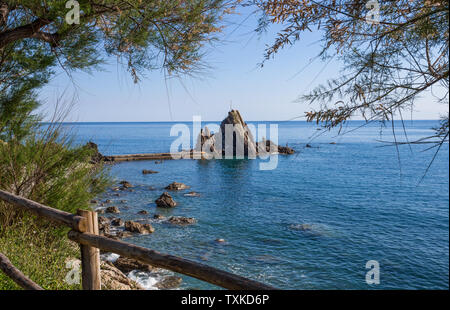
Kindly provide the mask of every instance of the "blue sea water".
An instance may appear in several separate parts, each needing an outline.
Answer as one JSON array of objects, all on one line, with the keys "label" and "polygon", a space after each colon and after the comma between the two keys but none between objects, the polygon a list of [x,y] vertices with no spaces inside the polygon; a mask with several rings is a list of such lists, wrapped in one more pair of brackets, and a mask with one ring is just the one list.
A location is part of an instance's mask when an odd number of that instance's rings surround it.
[{"label": "blue sea water", "polygon": [[[204,263],[284,289],[449,289],[449,146],[444,145],[424,179],[420,181],[434,154],[434,150],[422,152],[429,145],[400,146],[398,155],[396,148],[378,140],[394,140],[392,128],[373,123],[360,128],[362,122],[352,121],[340,133],[320,130],[313,124],[302,122],[278,122],[280,145],[287,144],[296,150],[296,155],[278,157],[278,164],[275,170],[259,170],[259,160],[171,160],[158,164],[153,161],[139,161],[119,163],[111,166],[110,172],[117,181],[126,180],[135,185],[134,191],[114,197],[110,191],[101,198],[112,199],[121,210],[120,218],[147,221],[155,227],[155,233],[148,235],[137,235],[125,240],[142,246]],[[98,144],[101,152],[106,155],[159,152],[167,152],[176,137],[170,137],[170,130],[174,123],[77,123],[65,125],[74,131],[77,143],[84,143],[90,140]],[[164,191],[164,187],[173,181],[182,182],[190,186],[192,190],[200,193],[201,197],[185,197],[186,191],[171,193],[178,205],[170,210],[156,208],[154,201]],[[432,134],[431,127],[436,126],[438,121],[405,121],[407,137],[410,141]],[[167,216],[181,216],[196,217],[198,224],[181,227],[153,220],[155,212]],[[380,285],[368,285],[365,280],[368,260],[377,260],[380,266]],[[183,276],[183,288],[216,288],[211,285]],[[399,122],[394,127],[397,140],[405,141],[405,134]],[[142,169],[157,170],[158,174],[142,175]],[[148,210],[148,215],[136,214],[141,210]],[[223,238],[227,242],[217,243],[216,238]],[[128,201],[124,204],[119,203],[123,199]]]}]

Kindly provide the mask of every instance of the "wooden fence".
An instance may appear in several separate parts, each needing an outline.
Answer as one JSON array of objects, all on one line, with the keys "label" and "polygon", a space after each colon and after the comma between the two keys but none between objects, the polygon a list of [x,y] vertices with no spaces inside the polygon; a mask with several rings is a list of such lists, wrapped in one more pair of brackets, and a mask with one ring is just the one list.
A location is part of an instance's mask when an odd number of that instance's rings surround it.
[{"label": "wooden fence", "polygon": [[[23,209],[61,225],[67,226],[72,229],[68,234],[68,238],[80,244],[82,266],[82,288],[86,290],[101,290],[100,267],[100,258],[99,249],[110,252],[116,253],[122,256],[135,259],[148,264],[193,277],[212,284],[228,289],[253,290],[269,290],[274,288],[259,282],[212,267],[179,257],[162,253],[125,242],[112,239],[98,235],[98,221],[96,212],[85,210],[78,210],[76,215],[52,208],[22,197],[0,190],[0,198],[15,207]],[[20,286],[26,289],[42,289],[13,266],[5,256],[0,253],[0,269]]]}]

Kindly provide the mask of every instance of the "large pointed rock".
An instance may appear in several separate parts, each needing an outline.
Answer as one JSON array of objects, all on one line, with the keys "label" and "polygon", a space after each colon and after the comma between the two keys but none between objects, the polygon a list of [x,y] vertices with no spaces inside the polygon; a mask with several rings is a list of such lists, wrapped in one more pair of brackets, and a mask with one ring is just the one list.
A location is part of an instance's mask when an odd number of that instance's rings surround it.
[{"label": "large pointed rock", "polygon": [[174,201],[172,197],[168,192],[164,192],[159,198],[155,200],[157,207],[167,208],[171,208],[176,206],[176,202]]}]

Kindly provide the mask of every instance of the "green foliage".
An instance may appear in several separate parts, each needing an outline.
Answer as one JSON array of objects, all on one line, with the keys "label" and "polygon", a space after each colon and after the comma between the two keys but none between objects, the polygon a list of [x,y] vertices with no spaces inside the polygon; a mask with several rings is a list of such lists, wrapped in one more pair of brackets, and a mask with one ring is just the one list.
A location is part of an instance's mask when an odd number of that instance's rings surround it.
[{"label": "green foliage", "polygon": [[[94,151],[87,147],[72,147],[70,139],[58,125],[48,124],[41,127],[21,141],[11,140],[0,144],[0,188],[13,193],[74,214],[78,208],[87,208],[89,200],[101,193],[109,184],[108,176],[101,163],[95,164],[89,163]],[[5,207],[0,203],[0,219],[15,219],[15,213],[11,214],[11,208]],[[6,226],[11,223],[1,223]]]},{"label": "green foliage", "polygon": [[[443,89],[443,96],[435,97],[437,102],[448,104],[449,66],[449,1],[433,0],[411,1],[407,0],[387,1],[376,1],[379,5],[379,19],[367,19],[372,13],[367,1],[336,1],[332,0],[308,1],[286,0],[255,0],[251,2],[255,4],[263,11],[259,30],[263,30],[271,24],[281,24],[285,28],[278,33],[274,43],[266,49],[265,60],[270,59],[280,50],[301,40],[304,32],[316,29],[321,35],[323,49],[319,56],[323,59],[338,59],[344,64],[339,78],[329,80],[298,99],[299,102],[319,104],[319,109],[305,113],[307,120],[322,123],[329,128],[343,125],[347,120],[356,115],[362,116],[368,121],[382,121],[391,120],[395,116],[402,118],[402,110],[413,108],[415,100],[425,93]],[[448,120],[447,127],[441,133],[439,142],[448,139]]]},{"label": "green foliage", "polygon": [[[0,230],[0,252],[7,256],[13,265],[33,281],[43,288],[55,290],[60,289],[81,289],[80,284],[68,284],[64,280],[70,269],[66,268],[67,260],[73,258],[79,258],[80,254],[78,246],[64,238],[58,237],[58,231],[48,223],[45,230],[42,229],[42,219],[39,223],[35,218],[25,215],[21,217],[21,221]],[[2,272],[0,272],[0,290],[16,290],[21,288]]]}]

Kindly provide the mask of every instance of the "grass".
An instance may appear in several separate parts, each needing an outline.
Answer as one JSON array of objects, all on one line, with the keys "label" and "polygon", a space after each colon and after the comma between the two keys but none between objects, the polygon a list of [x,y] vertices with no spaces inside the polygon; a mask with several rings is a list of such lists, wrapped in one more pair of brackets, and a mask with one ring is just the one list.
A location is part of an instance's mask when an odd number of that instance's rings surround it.
[{"label": "grass", "polygon": [[[13,265],[33,281],[44,289],[53,290],[65,290],[80,289],[82,285],[78,284],[73,285],[66,283],[65,278],[70,269],[65,267],[68,259],[79,258],[80,254],[78,247],[75,243],[69,241],[66,235],[67,230],[63,230],[38,221],[35,217],[29,216],[24,216],[21,221],[7,227],[0,227],[0,252],[7,256]],[[21,288],[2,272],[0,270],[0,290],[16,290]]]}]

